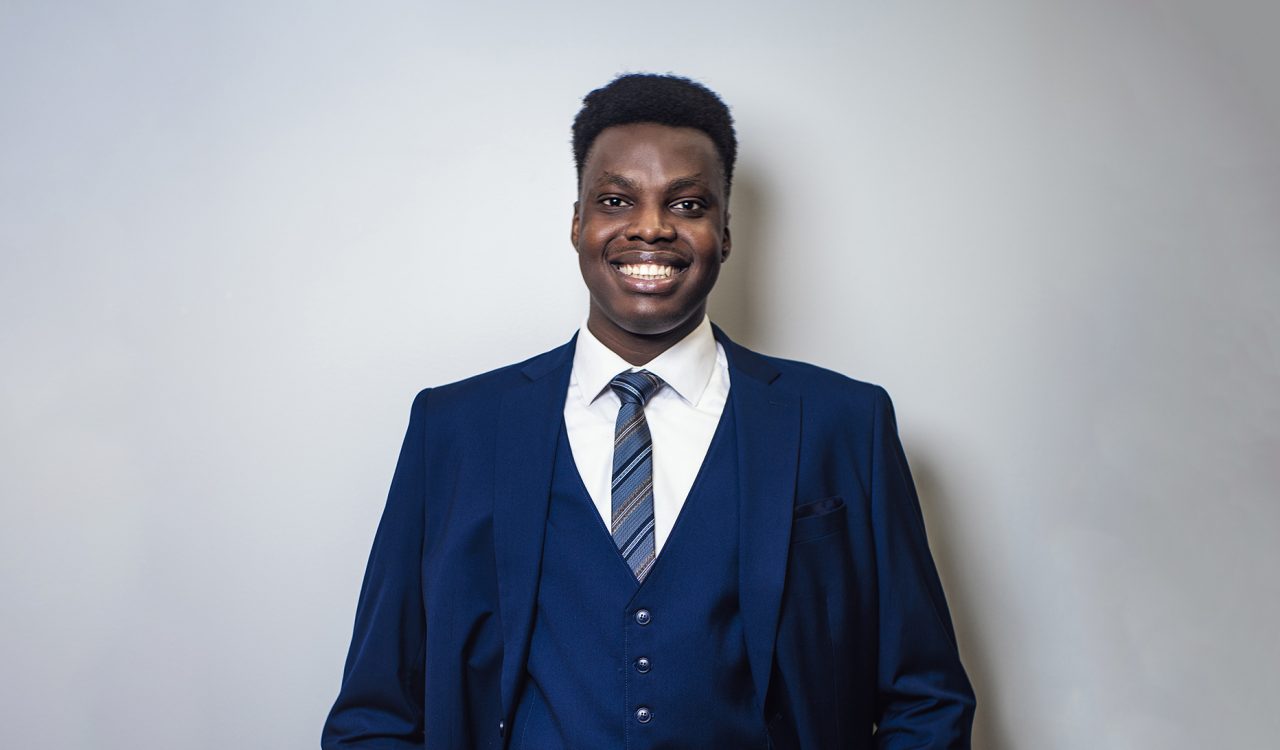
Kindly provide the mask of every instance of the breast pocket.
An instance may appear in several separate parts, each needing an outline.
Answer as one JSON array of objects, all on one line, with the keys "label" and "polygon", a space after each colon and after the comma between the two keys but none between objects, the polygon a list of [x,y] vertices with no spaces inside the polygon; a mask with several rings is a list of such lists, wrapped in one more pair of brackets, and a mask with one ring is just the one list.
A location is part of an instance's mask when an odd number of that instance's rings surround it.
[{"label": "breast pocket", "polygon": [[844,531],[846,527],[847,506],[839,495],[797,505],[794,509],[791,537],[791,544],[794,545]]}]

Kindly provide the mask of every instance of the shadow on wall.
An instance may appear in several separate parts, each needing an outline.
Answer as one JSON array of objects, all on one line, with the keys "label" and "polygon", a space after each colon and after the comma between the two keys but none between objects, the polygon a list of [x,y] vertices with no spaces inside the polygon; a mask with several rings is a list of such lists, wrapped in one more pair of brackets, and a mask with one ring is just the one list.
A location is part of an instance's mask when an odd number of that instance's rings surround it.
[{"label": "shadow on wall", "polygon": [[947,494],[941,478],[933,469],[927,456],[908,449],[908,460],[926,521],[929,545],[940,576],[955,628],[963,663],[977,697],[977,710],[972,747],[976,750],[1010,750],[1012,746],[1004,735],[998,711],[997,691],[991,666],[993,659],[979,626],[980,618],[972,605],[979,599],[974,590],[981,582],[965,576],[960,564],[961,556],[952,544],[948,530],[961,510],[955,499]]},{"label": "shadow on wall", "polygon": [[731,254],[724,266],[708,305],[710,319],[724,329],[731,339],[750,348],[759,348],[760,334],[756,303],[760,296],[757,272],[761,238],[768,236],[764,229],[767,218],[762,183],[748,166],[739,165],[735,170],[731,196],[731,214],[730,227],[732,238]]}]

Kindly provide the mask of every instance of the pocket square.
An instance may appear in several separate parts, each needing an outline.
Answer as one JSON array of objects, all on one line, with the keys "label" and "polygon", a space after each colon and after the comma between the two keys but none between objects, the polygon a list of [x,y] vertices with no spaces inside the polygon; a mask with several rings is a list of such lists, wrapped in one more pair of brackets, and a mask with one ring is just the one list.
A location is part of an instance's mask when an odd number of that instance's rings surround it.
[{"label": "pocket square", "polygon": [[799,519],[819,515],[833,511],[844,505],[843,497],[837,496],[833,496],[795,506],[793,513],[793,519]]}]

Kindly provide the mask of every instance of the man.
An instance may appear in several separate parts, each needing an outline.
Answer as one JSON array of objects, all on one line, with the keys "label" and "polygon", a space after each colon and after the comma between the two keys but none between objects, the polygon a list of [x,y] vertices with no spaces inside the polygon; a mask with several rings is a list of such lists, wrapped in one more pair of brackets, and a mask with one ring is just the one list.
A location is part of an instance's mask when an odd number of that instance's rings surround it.
[{"label": "man", "polygon": [[342,687],[324,730],[324,748],[537,748],[967,748],[975,700],[963,670],[888,398],[883,390],[810,365],[761,356],[734,343],[706,319],[706,300],[731,249],[728,201],[737,144],[728,110],[714,93],[690,80],[669,76],[627,75],[588,95],[572,129],[580,189],[570,234],[591,299],[586,323],[569,343],[519,364],[419,393],[368,565]]}]

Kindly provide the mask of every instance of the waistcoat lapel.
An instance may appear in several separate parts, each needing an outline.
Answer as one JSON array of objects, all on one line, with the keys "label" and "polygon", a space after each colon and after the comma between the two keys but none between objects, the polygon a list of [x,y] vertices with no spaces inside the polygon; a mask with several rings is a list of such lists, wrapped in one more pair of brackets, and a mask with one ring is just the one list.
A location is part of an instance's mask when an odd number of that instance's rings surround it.
[{"label": "waistcoat lapel", "polygon": [[501,683],[502,703],[508,725],[515,705],[515,694],[526,663],[539,574],[554,459],[577,335],[567,344],[532,360],[521,370],[528,380],[503,394],[496,438],[493,527],[500,608],[504,643]]},{"label": "waistcoat lapel", "polygon": [[752,676],[762,712],[768,691],[787,563],[797,475],[800,429],[801,403],[799,395],[774,382],[780,373],[764,358],[730,341],[717,326],[714,333],[725,349],[730,371],[731,396],[737,427],[740,498],[740,605]]}]

